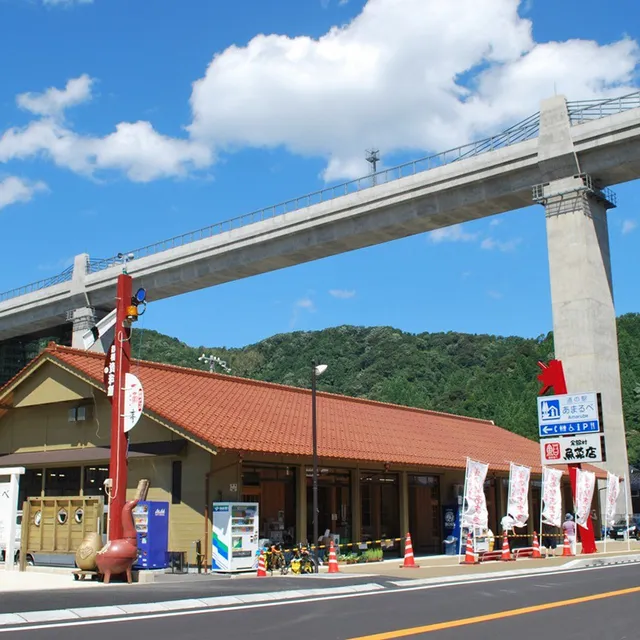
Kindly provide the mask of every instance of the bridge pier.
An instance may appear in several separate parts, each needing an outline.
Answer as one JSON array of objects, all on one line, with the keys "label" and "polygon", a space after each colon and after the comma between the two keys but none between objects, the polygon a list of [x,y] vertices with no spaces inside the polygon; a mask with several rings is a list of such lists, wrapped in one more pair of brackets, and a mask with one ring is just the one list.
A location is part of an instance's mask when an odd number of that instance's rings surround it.
[{"label": "bridge pier", "polygon": [[[601,465],[613,473],[628,478],[629,473],[622,399],[616,318],[613,292],[607,214],[608,209],[615,207],[615,196],[608,190],[600,190],[591,176],[581,173],[578,158],[573,152],[569,118],[564,98],[558,97],[543,103],[539,148],[540,162],[544,174],[554,179],[534,187],[533,199],[545,206],[553,322],[555,357],[562,361],[569,392],[592,391],[601,393],[607,462]],[[624,509],[622,495],[617,509]]]}]

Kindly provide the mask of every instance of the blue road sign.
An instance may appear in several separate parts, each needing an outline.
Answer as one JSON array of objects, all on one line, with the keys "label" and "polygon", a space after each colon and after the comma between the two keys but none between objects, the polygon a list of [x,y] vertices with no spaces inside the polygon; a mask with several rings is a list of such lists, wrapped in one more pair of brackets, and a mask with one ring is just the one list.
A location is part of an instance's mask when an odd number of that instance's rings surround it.
[{"label": "blue road sign", "polygon": [[585,393],[578,393],[538,397],[538,412],[539,434],[540,438],[565,435],[596,433],[601,431],[597,393],[589,392]]},{"label": "blue road sign", "polygon": [[539,424],[539,437],[545,437],[586,433],[596,433],[600,431],[600,425],[598,420],[589,420],[591,421],[575,422],[568,422]]}]

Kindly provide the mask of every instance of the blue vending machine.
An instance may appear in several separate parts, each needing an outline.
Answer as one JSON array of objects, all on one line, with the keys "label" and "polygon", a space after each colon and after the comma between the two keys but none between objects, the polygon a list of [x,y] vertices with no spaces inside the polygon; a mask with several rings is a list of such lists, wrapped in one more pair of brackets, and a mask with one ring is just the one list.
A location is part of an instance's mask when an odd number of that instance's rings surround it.
[{"label": "blue vending machine", "polygon": [[169,567],[168,548],[168,528],[169,504],[165,502],[140,501],[133,510],[133,517],[138,539],[138,559],[132,568],[139,569],[157,569]]}]

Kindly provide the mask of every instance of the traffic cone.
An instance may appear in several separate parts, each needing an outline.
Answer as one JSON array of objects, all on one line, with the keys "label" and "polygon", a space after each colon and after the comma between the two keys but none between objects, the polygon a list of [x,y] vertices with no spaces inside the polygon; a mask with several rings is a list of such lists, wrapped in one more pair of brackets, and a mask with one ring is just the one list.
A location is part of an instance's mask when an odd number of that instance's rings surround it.
[{"label": "traffic cone", "polygon": [[264,552],[261,550],[259,557],[258,564],[257,573],[257,577],[267,577],[265,562]]},{"label": "traffic cone", "polygon": [[571,551],[571,546],[567,535],[565,532],[564,536],[563,549],[562,557],[570,556],[569,557],[573,556],[572,552]]},{"label": "traffic cone", "polygon": [[463,564],[474,564],[478,563],[476,556],[474,551],[472,537],[470,532],[467,537],[465,557]]},{"label": "traffic cone", "polygon": [[510,552],[509,542],[508,541],[507,531],[505,529],[503,536],[503,540],[501,558],[502,561],[512,561],[513,559]]},{"label": "traffic cone", "polygon": [[328,568],[328,573],[339,573],[339,567],[338,563],[335,549],[333,539],[332,539],[330,543],[329,559]]},{"label": "traffic cone", "polygon": [[532,558],[537,559],[542,558],[540,550],[539,543],[536,530],[535,532],[534,530],[533,537],[533,547]]},{"label": "traffic cone", "polygon": [[413,553],[411,537],[409,531],[406,536],[405,544],[405,548],[404,561],[402,566],[401,564],[401,568],[419,568],[419,565],[416,564]]}]

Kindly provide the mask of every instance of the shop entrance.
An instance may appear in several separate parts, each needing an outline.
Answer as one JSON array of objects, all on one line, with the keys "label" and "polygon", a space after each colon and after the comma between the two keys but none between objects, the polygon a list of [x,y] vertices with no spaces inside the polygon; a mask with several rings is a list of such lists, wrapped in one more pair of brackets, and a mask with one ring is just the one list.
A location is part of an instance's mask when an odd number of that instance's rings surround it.
[{"label": "shop entrance", "polygon": [[[343,469],[320,468],[318,478],[318,529],[319,537],[323,537],[327,530],[332,534],[339,536],[339,544],[352,542],[351,521],[351,507],[350,474],[349,470]],[[313,542],[313,469],[309,466],[306,471],[307,479],[307,538],[308,542]]]},{"label": "shop entrance", "polygon": [[263,466],[244,464],[242,470],[242,500],[248,502],[257,502],[259,506],[260,534],[261,538],[287,546],[293,545],[296,540],[296,503],[295,499],[296,475],[296,469],[288,466]]},{"label": "shop entrance", "polygon": [[411,534],[414,551],[424,554],[435,554],[442,553],[440,494],[440,487],[439,476],[409,475],[409,529]]},{"label": "shop entrance", "polygon": [[[369,472],[363,471],[360,480],[362,531],[362,541],[395,539],[400,537],[399,507],[399,478],[397,474],[375,471]],[[390,546],[397,547],[396,543]]]}]

